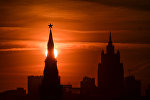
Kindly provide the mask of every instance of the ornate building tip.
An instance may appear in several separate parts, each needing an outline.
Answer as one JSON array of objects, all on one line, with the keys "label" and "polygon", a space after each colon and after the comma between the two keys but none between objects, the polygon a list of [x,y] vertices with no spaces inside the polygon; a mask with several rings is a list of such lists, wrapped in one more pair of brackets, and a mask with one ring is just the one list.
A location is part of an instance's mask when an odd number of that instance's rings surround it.
[{"label": "ornate building tip", "polygon": [[112,42],[111,35],[111,31],[110,33],[109,42]]},{"label": "ornate building tip", "polygon": [[51,29],[53,25],[51,24],[49,25],[48,25],[50,29]]}]

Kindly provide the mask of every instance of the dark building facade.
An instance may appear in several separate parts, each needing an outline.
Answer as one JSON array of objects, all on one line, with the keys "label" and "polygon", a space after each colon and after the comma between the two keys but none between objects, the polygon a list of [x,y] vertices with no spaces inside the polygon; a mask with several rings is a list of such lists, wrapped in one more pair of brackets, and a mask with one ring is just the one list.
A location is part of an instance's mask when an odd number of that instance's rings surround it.
[{"label": "dark building facade", "polygon": [[124,74],[123,64],[121,63],[120,62],[120,53],[118,50],[117,53],[115,53],[114,48],[111,37],[111,33],[110,32],[110,36],[108,44],[106,49],[106,53],[104,53],[104,50],[102,50],[101,55],[101,63],[98,64],[98,88],[99,88],[104,91],[107,92],[107,95],[111,95],[115,96],[116,95],[120,95],[121,92],[123,88]]},{"label": "dark building facade", "polygon": [[94,94],[96,89],[95,82],[95,78],[84,77],[82,81],[80,82],[80,86],[81,90],[80,88],[80,92],[82,95],[93,94]]},{"label": "dark building facade", "polygon": [[0,94],[0,100],[27,100],[26,91],[24,88],[18,88],[15,90],[11,90],[5,91],[1,93]]},{"label": "dark building facade", "polygon": [[50,29],[50,33],[48,42],[47,46],[48,52],[47,56],[45,60],[45,65],[43,78],[41,87],[40,92],[40,99],[43,100],[60,100],[61,98],[61,92],[60,77],[58,73],[57,65],[57,61],[54,56],[54,44],[52,36],[52,32],[51,30],[52,26],[50,23],[49,27]]},{"label": "dark building facade", "polygon": [[137,97],[141,96],[141,81],[140,80],[136,80],[135,77],[136,76],[129,76],[125,78],[124,83],[124,95],[126,96],[133,97]]},{"label": "dark building facade", "polygon": [[36,98],[34,97],[40,98],[38,97],[40,94],[40,90],[39,92],[40,88],[43,78],[43,76],[28,76],[28,95],[31,97]]},{"label": "dark building facade", "polygon": [[150,98],[150,84],[149,84],[147,89],[145,91],[146,96]]}]

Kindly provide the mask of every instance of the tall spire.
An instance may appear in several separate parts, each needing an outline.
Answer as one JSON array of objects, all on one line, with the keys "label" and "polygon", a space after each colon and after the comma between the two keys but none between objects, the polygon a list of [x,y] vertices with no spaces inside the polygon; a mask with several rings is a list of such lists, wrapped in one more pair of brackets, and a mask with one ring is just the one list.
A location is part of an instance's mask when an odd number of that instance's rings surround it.
[{"label": "tall spire", "polygon": [[114,54],[114,47],[112,43],[111,35],[111,31],[110,33],[109,42],[108,41],[107,52],[109,54]]},{"label": "tall spire", "polygon": [[112,45],[111,33],[110,31],[109,43],[108,41],[109,45]]},{"label": "tall spire", "polygon": [[50,31],[48,43],[47,45],[48,49],[48,57],[49,55],[54,56],[54,44],[53,40],[52,33],[51,29],[53,25],[51,24],[49,25],[48,25],[50,29]]},{"label": "tall spire", "polygon": [[54,56],[54,45],[52,36],[52,32],[51,29],[53,25],[51,24],[49,25],[48,25],[50,29],[49,39],[48,42],[47,47],[48,45],[48,53],[46,58],[45,61],[44,73],[42,83],[40,87],[40,100],[61,100],[62,90],[62,88],[60,84],[60,77],[58,73],[57,62],[57,61]]}]

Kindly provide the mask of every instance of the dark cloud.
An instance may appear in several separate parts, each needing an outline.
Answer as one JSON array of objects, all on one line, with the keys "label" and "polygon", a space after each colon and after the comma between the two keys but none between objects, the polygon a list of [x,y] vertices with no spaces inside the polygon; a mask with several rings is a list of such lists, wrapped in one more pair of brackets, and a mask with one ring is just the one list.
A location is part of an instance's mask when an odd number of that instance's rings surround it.
[{"label": "dark cloud", "polygon": [[114,6],[121,7],[129,8],[133,9],[140,10],[150,11],[150,1],[148,0],[81,0],[84,1],[94,2],[98,3],[110,6]]},{"label": "dark cloud", "polygon": [[0,44],[0,51],[2,49],[6,49],[19,48],[24,48],[25,46],[26,45],[19,44],[15,45],[17,44]]},{"label": "dark cloud", "polygon": [[[29,5],[38,4],[43,4],[44,2],[44,4],[48,3],[52,3],[55,1],[53,0],[1,0],[0,3],[1,4],[14,5],[19,5],[17,4],[22,5],[28,5],[31,4]],[[59,1],[61,0],[57,0]]]},{"label": "dark cloud", "polygon": [[[115,0],[116,1],[110,0],[56,0],[58,1],[52,0],[0,0],[0,10],[1,14],[0,19],[0,41],[17,40],[46,40],[47,32],[47,24],[52,20],[49,20],[51,15],[53,23],[56,30],[54,31],[57,39],[63,41],[85,41],[104,42],[104,39],[101,37],[106,37],[107,32],[111,30],[116,38],[117,42],[131,42],[146,43],[150,43],[149,38],[150,23],[149,16],[150,16],[148,7],[150,1],[146,0],[142,1],[140,0],[136,1],[132,0],[131,1],[127,0],[121,0],[123,1]],[[98,33],[92,33],[92,32],[87,35],[87,33],[77,33],[70,31],[72,30],[79,31],[108,31],[103,33],[103,36],[100,32]],[[139,9],[141,10],[121,9],[118,7],[123,7],[135,9]],[[70,30],[68,33],[61,30]]]}]

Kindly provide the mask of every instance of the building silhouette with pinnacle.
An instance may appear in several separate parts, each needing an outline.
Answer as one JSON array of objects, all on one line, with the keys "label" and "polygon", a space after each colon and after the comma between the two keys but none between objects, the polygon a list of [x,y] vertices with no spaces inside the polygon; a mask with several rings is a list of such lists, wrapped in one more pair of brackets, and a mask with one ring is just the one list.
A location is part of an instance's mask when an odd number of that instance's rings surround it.
[{"label": "building silhouette with pinnacle", "polygon": [[58,73],[57,65],[57,61],[54,56],[54,44],[53,40],[52,33],[51,29],[53,25],[50,24],[49,26],[50,30],[49,40],[48,41],[47,48],[48,52],[47,56],[45,60],[45,65],[43,78],[41,87],[40,88],[40,99],[43,100],[60,100],[61,98],[61,93],[62,95],[61,90],[62,90],[61,88],[60,81],[60,77]]},{"label": "building silhouette with pinnacle", "polygon": [[[124,72],[123,65],[120,61],[120,54],[118,50],[116,54],[114,48],[111,38],[111,32],[108,44],[106,49],[106,53],[105,54],[103,49],[101,55],[101,61],[98,65],[98,87],[96,87],[95,82],[95,78],[85,77],[83,79],[80,83],[80,88],[75,88],[71,86],[73,85],[61,85],[60,82],[60,78],[57,67],[57,61],[54,56],[54,45],[51,28],[53,27],[50,23],[49,27],[50,29],[50,33],[48,42],[47,46],[48,52],[47,56],[45,60],[45,66],[43,76],[28,76],[28,94],[26,94],[26,91],[22,88],[17,88],[17,90],[10,90],[0,93],[0,100],[52,100],[117,100],[150,100],[143,97],[141,95],[141,81],[135,79],[135,76],[129,76],[125,78],[124,77]],[[150,99],[150,85],[146,91],[146,97]]]},{"label": "building silhouette with pinnacle", "polygon": [[101,55],[101,63],[98,64],[98,88],[104,92],[106,92],[107,95],[118,96],[116,95],[121,95],[121,92],[123,88],[124,76],[124,72],[123,65],[124,64],[120,63],[120,53],[118,50],[117,53],[115,53],[114,48],[111,37],[111,33],[110,32],[110,36],[108,44],[106,49],[106,53],[104,53],[104,50],[102,50]]}]

